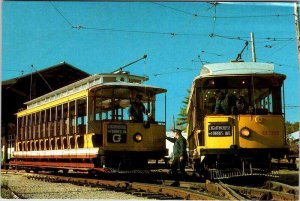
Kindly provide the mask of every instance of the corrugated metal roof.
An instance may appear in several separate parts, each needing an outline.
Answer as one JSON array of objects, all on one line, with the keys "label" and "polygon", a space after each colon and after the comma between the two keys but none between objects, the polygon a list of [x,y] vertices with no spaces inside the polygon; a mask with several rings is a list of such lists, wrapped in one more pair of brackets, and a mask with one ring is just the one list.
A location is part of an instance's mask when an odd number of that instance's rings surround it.
[{"label": "corrugated metal roof", "polygon": [[16,83],[18,80],[27,77],[32,76],[38,73],[43,74],[43,73],[53,69],[62,67],[66,67],[66,66],[75,70],[83,74],[84,75],[88,76],[91,75],[74,66],[64,61],[57,64],[56,64],[52,66],[39,70],[36,72],[31,73],[27,74],[14,78],[8,80],[4,80],[2,81],[2,85],[8,85]]}]

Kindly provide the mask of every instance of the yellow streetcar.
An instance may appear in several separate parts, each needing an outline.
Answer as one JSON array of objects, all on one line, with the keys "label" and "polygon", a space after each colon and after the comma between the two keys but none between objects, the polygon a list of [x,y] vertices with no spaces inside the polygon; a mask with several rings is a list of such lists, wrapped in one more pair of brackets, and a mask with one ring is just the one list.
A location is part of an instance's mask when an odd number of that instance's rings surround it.
[{"label": "yellow streetcar", "polygon": [[271,161],[272,158],[282,158],[288,151],[286,141],[284,112],[282,106],[284,102],[284,91],[283,84],[286,76],[282,74],[274,73],[274,65],[265,63],[243,62],[232,62],[228,63],[205,64],[201,70],[200,75],[195,78],[192,85],[187,109],[188,123],[188,138],[190,154],[192,158],[195,170],[201,174],[205,174],[213,179],[220,179],[240,176],[257,175],[273,176],[272,172]]},{"label": "yellow streetcar", "polygon": [[[166,153],[165,142],[165,134],[166,130],[165,119],[158,121],[158,111],[162,112],[162,119],[165,112],[166,90],[158,87],[146,85],[147,77],[131,75],[124,71],[118,71],[110,74],[96,74],[32,100],[25,103],[28,107],[17,112],[17,133],[14,156],[9,164],[13,167],[37,171],[44,169],[58,171],[99,169],[104,170],[109,168],[114,169],[127,169],[146,168],[149,159],[163,159]],[[144,113],[139,122],[129,118],[129,111],[133,101],[139,96],[148,117]],[[159,97],[160,102],[155,101]]]}]

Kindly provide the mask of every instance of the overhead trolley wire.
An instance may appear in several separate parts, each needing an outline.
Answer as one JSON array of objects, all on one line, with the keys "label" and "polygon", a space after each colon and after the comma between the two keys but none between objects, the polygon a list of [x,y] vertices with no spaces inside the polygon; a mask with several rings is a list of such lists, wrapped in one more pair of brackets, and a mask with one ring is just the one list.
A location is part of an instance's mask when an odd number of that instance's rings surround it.
[{"label": "overhead trolley wire", "polygon": [[160,72],[151,74],[154,76],[154,77],[167,74],[174,74],[188,72],[200,70],[197,68],[189,68],[175,67],[177,68],[173,70],[175,71]]},{"label": "overhead trolley wire", "polygon": [[[215,18],[224,19],[230,19],[239,18],[237,19],[246,18],[258,18],[263,17],[261,18],[270,17],[288,17],[293,16],[294,18],[294,14],[273,14],[255,15],[248,15],[230,16],[216,16],[200,15],[196,13],[193,13],[179,9],[169,6],[155,2],[150,2],[153,4],[160,5],[158,6],[164,7],[168,9],[174,10],[174,11],[182,13],[196,17],[209,18],[217,19]],[[217,6],[215,5],[208,9],[210,9],[214,6],[215,7]]]},{"label": "overhead trolley wire", "polygon": [[210,55],[221,56],[225,56],[220,54],[209,52],[202,50],[201,53],[212,54]]},{"label": "overhead trolley wire", "polygon": [[264,58],[267,58],[273,56],[275,56],[273,55],[287,46],[291,44],[290,42],[292,41],[287,41],[283,44],[282,45],[281,47],[277,47],[277,49],[276,49],[269,55]]},{"label": "overhead trolley wire", "polygon": [[269,61],[259,58],[257,58],[257,60],[262,62],[275,64],[279,66],[280,67],[285,66],[283,67],[297,68],[299,68],[297,66],[293,66],[288,64],[283,64],[271,61]]},{"label": "overhead trolley wire", "polygon": [[74,28],[72,23],[61,13],[63,12],[59,12],[61,11],[50,1],[49,2],[52,6],[61,16],[72,28]]},{"label": "overhead trolley wire", "polygon": [[[147,31],[131,30],[121,29],[105,28],[98,28],[88,27],[80,26],[81,29],[94,30],[100,31],[104,31],[121,32],[134,33],[151,34],[169,35],[174,36],[179,34],[172,32],[163,32]],[[180,35],[182,35],[181,33]]]},{"label": "overhead trolley wire", "polygon": [[[175,11],[183,13],[189,15],[196,17],[198,17],[199,15],[195,13],[192,13],[185,11],[175,8],[168,6],[155,2],[150,2],[150,3],[158,5],[162,7],[164,7]],[[208,18],[211,16],[200,16],[202,17],[208,17]]]},{"label": "overhead trolley wire", "polygon": [[232,36],[225,36],[212,33],[208,36],[212,37],[216,37],[228,39],[235,40],[247,41],[249,40],[243,39],[243,37],[239,37],[237,36],[238,37]]},{"label": "overhead trolley wire", "polygon": [[254,16],[249,15],[231,16],[219,16],[216,18],[223,19],[228,19],[239,18],[237,19],[244,18],[258,18],[263,17],[261,18],[270,17],[286,17],[293,16],[294,18],[294,14],[275,14],[271,15],[252,15]]},{"label": "overhead trolley wire", "polygon": [[[106,28],[88,27],[80,25],[74,26],[62,13],[51,1],[49,2],[52,6],[59,14],[70,26],[71,28],[78,29],[94,30],[101,31],[123,32],[130,33],[150,34],[165,35],[169,35],[173,37],[178,35],[183,36],[207,36],[207,34],[191,33],[187,33],[165,32],[149,31],[137,30],[118,29],[110,28]],[[237,18],[244,17],[242,16],[216,16],[216,5],[212,5],[215,7],[214,16],[208,16],[192,13],[178,9],[168,6],[156,2],[152,2],[150,3],[155,4],[161,6],[180,12],[198,17],[203,17],[210,18],[214,19],[214,21],[218,18]],[[217,34],[214,33],[215,26],[213,29],[213,33],[209,34],[208,36],[212,38],[213,37],[218,37],[228,39],[239,40],[248,41],[244,38],[248,38],[249,37],[229,36],[225,36]],[[295,40],[295,38],[272,38],[274,37],[260,38],[256,37],[256,40],[263,39],[269,41],[282,41]],[[283,15],[275,14],[277,15],[261,15],[262,17],[271,16],[285,16]],[[259,17],[259,15],[255,16],[244,16],[245,17]],[[292,14],[286,14],[289,15],[294,15]]]},{"label": "overhead trolley wire", "polygon": [[10,69],[2,68],[3,71],[9,71],[14,72],[18,72],[22,73],[23,76],[24,72],[30,72],[32,71],[20,70],[14,69]]}]

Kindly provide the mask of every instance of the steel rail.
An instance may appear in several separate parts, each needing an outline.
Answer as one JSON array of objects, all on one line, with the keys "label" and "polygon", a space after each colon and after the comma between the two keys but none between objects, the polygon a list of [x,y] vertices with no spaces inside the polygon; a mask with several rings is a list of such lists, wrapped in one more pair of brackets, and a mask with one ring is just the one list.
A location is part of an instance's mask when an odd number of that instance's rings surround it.
[{"label": "steel rail", "polygon": [[[102,187],[107,189],[129,193],[138,196],[143,196],[152,199],[189,199],[198,200],[196,199],[205,200],[220,200],[224,199],[229,200],[245,200],[254,198],[258,199],[267,200],[273,199],[274,200],[298,200],[299,196],[298,187],[293,186],[273,181],[267,181],[264,186],[258,188],[237,186],[221,183],[223,182],[215,183],[208,180],[205,182],[207,183],[179,181],[176,186],[173,185],[175,181],[167,180],[155,181],[161,185],[154,184],[124,181],[101,180],[93,178],[71,177],[57,175],[41,174],[23,173],[29,178],[52,182],[59,182],[72,183],[78,185],[86,185],[94,187]],[[13,171],[13,173],[20,174],[20,172]],[[12,171],[5,171],[6,174]],[[0,173],[4,173],[3,169]]]},{"label": "steel rail", "polygon": [[[228,200],[247,200],[253,198],[257,198],[261,200],[271,200],[269,199],[278,200],[299,200],[298,189],[299,188],[276,182],[271,181],[267,182],[265,186],[260,188],[246,187],[237,186],[221,183],[223,182],[215,183],[208,181],[206,181],[206,183],[186,182],[180,182],[178,186],[184,188],[196,189],[199,191],[206,191],[211,194],[217,195],[227,199]],[[163,185],[169,185],[173,182],[169,181],[163,181]]]},{"label": "steel rail", "polygon": [[276,191],[278,191],[291,194],[299,195],[299,187],[297,187],[293,186],[278,182],[272,181],[267,181],[265,184],[264,189],[268,189]]},{"label": "steel rail", "polygon": [[246,195],[252,198],[254,198],[252,197],[258,198],[261,200],[299,200],[299,195],[282,192],[272,190],[268,189],[261,189],[249,187],[243,187],[231,185],[224,184],[227,186],[232,189],[241,194]]},{"label": "steel rail", "polygon": [[[192,182],[179,182],[178,188],[179,187],[184,188],[195,189],[199,191],[206,191],[210,194],[214,195],[219,196],[227,200],[246,200],[246,198],[240,195],[233,190],[226,186],[222,183],[214,183],[207,180],[206,183]],[[174,182],[170,181],[165,181],[164,180],[163,185],[170,185]]]},{"label": "steel rail", "polygon": [[166,186],[154,184],[141,183],[135,182],[121,181],[101,180],[97,179],[77,178],[67,177],[63,176],[45,175],[27,174],[28,179],[35,179],[52,182],[59,182],[72,183],[78,185],[89,185],[95,187],[95,186],[107,188],[112,190],[128,192],[129,191],[137,192],[142,195],[150,195],[151,198],[164,198],[181,199],[202,200],[219,200],[226,199],[221,197],[202,192],[197,191],[189,189],[186,189],[178,187]]}]

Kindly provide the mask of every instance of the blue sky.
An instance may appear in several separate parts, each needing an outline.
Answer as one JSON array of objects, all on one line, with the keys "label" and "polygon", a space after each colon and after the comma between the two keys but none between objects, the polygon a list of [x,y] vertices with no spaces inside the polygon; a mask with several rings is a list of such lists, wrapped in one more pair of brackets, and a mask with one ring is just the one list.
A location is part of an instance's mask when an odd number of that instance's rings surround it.
[{"label": "blue sky", "polygon": [[[159,86],[167,89],[167,123],[168,129],[172,124],[172,115],[177,116],[182,101],[187,94],[187,90],[191,87],[192,81],[199,73],[202,63],[228,62],[236,57],[244,46],[246,40],[250,40],[250,32],[254,33],[255,39],[257,62],[274,62],[276,71],[287,75],[285,86],[286,98],[286,116],[289,121],[299,121],[299,77],[293,4],[285,3],[221,3],[216,6],[206,2],[74,2],[11,2],[7,1],[2,3],[2,80],[13,78],[33,71],[30,67],[32,65],[39,70],[65,61],[91,74],[110,72],[147,54],[149,58],[127,68],[132,74],[145,75],[149,76],[148,84]],[[250,44],[241,57],[246,61],[251,61],[252,57]]]}]

